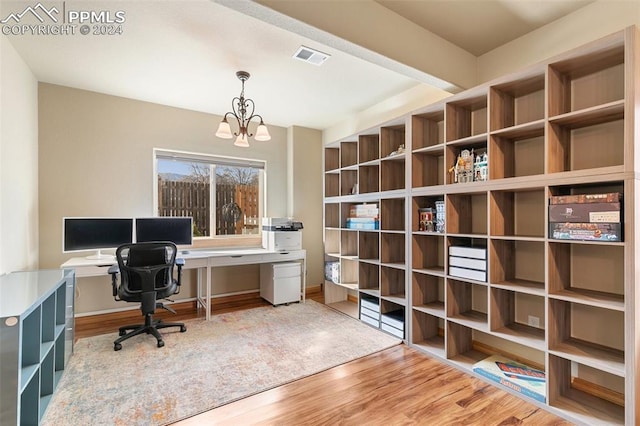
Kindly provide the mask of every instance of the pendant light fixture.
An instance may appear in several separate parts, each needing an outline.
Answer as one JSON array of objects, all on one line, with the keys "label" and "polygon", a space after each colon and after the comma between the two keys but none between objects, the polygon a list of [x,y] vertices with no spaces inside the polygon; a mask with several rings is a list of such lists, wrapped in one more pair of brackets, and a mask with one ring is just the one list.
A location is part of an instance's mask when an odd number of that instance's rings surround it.
[{"label": "pendant light fixture", "polygon": [[[255,104],[252,99],[244,97],[244,82],[249,79],[250,75],[247,71],[239,71],[235,74],[242,83],[242,89],[239,97],[234,97],[232,101],[232,111],[226,113],[220,123],[215,136],[225,139],[232,139],[235,135],[236,139],[234,145],[241,147],[249,147],[248,137],[253,137],[258,141],[267,141],[271,139],[269,132],[260,115],[254,114]],[[255,118],[260,120],[256,130],[255,135],[250,133],[248,129],[249,123]],[[239,128],[237,132],[232,132],[231,127],[228,121],[229,115],[236,119]]]}]

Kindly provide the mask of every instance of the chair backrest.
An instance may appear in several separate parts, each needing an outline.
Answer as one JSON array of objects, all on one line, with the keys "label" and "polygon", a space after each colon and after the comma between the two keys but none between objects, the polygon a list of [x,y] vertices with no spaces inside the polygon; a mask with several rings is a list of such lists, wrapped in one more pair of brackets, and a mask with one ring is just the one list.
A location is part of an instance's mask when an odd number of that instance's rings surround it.
[{"label": "chair backrest", "polygon": [[119,247],[116,251],[116,256],[121,276],[121,284],[126,289],[128,293],[137,293],[142,291],[143,274],[151,271],[155,274],[155,289],[160,290],[164,289],[171,285],[173,280],[173,269],[175,264],[177,249],[175,244],[171,242],[148,242],[146,243],[140,243],[126,244]]}]

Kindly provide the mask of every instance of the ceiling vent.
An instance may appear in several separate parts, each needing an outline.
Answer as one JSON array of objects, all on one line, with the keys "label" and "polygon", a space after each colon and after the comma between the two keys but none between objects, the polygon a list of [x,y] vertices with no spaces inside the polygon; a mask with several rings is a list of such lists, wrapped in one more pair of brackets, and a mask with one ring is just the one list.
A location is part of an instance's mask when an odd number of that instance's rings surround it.
[{"label": "ceiling vent", "polygon": [[303,46],[300,47],[293,56],[293,58],[312,64],[318,66],[322,65],[331,55]]}]

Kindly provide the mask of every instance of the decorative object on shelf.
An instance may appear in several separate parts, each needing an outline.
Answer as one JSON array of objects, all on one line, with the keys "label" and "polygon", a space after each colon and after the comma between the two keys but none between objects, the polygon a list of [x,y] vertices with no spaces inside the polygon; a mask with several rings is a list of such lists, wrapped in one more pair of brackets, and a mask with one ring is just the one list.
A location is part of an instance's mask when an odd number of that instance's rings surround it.
[{"label": "decorative object on shelf", "polygon": [[488,156],[486,152],[475,156],[474,165],[474,181],[486,181],[488,176]]},{"label": "decorative object on shelf", "polygon": [[396,155],[403,154],[405,151],[405,145],[401,143],[397,149],[397,150],[391,152],[387,157],[395,156]]},{"label": "decorative object on shelf", "polygon": [[486,152],[481,154],[475,154],[473,149],[469,150],[464,148],[457,157],[456,163],[449,169],[449,173],[453,173],[453,183],[467,183],[477,181],[486,181],[488,177],[488,155]]},{"label": "decorative object on shelf", "polygon": [[340,262],[336,261],[325,261],[325,279],[334,283],[340,283]]},{"label": "decorative object on shelf", "polygon": [[435,202],[436,210],[436,227],[435,231],[439,233],[444,233],[445,225],[445,216],[444,201],[437,201]]},{"label": "decorative object on shelf", "polygon": [[364,203],[351,206],[349,216],[346,221],[346,228],[350,229],[375,230],[379,229],[379,210],[377,204],[373,203],[370,204]]},{"label": "decorative object on shelf", "polygon": [[[249,147],[248,138],[253,136],[256,141],[267,141],[271,139],[269,132],[260,115],[254,114],[255,104],[252,99],[244,97],[244,82],[249,79],[250,75],[247,71],[239,71],[235,74],[242,83],[242,89],[239,97],[232,98],[232,111],[226,113],[217,130],[216,136],[225,139],[230,139],[236,136],[235,145],[241,147]],[[227,119],[229,115],[233,116],[237,121],[239,128],[237,132],[232,132]],[[260,120],[255,135],[249,132],[248,128],[249,123],[255,118]]]},{"label": "decorative object on shelf", "polygon": [[435,220],[436,210],[432,208],[418,208],[419,217],[418,230],[420,231],[435,232]]}]

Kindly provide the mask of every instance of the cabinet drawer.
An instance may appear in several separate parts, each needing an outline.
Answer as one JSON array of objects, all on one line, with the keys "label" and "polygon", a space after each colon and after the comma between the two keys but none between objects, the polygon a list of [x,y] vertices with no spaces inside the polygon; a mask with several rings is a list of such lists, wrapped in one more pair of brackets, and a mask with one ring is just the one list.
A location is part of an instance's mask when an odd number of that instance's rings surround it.
[{"label": "cabinet drawer", "polygon": [[211,266],[226,266],[247,264],[254,263],[259,263],[263,260],[261,255],[249,255],[245,257],[244,255],[231,255],[227,256],[223,256],[215,257],[210,258]]},{"label": "cabinet drawer", "polygon": [[363,306],[361,306],[361,312],[360,310],[361,315],[365,315],[372,318],[379,318],[379,313]]},{"label": "cabinet drawer", "polygon": [[399,339],[404,339],[404,331],[395,328],[383,322],[381,328],[384,331],[391,334],[396,337],[401,338]]},{"label": "cabinet drawer", "polygon": [[366,299],[362,298],[360,302],[362,307],[369,309],[379,314],[380,310],[379,304],[375,303],[372,302]]},{"label": "cabinet drawer", "polygon": [[371,318],[365,315],[361,315],[361,321],[362,321],[377,328],[379,328],[379,324],[380,325],[378,320]]},{"label": "cabinet drawer", "polygon": [[301,277],[301,265],[298,263],[284,263],[282,264],[273,264],[273,275],[274,279],[293,277]]}]

